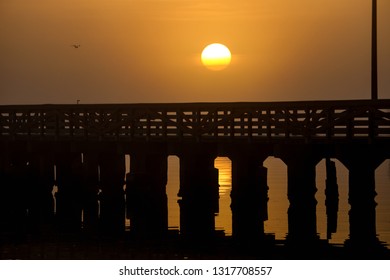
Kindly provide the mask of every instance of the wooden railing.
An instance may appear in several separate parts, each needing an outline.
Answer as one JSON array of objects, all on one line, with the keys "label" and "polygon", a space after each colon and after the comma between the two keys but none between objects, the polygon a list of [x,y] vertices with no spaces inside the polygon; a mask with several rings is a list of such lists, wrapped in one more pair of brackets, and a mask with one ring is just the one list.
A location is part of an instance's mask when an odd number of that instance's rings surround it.
[{"label": "wooden railing", "polygon": [[390,100],[359,100],[345,101],[276,102],[250,103],[187,103],[165,104],[141,104],[41,105],[0,105],[0,141],[26,140],[73,141],[77,140],[86,141],[192,141],[198,142],[241,141],[266,142],[280,140],[285,141],[337,141],[358,139],[371,141],[390,139]]}]

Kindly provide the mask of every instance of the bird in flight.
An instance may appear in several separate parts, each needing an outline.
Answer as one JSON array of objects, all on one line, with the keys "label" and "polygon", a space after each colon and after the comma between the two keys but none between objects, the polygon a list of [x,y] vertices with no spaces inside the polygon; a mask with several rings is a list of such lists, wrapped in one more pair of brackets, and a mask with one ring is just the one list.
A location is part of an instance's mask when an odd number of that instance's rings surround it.
[{"label": "bird in flight", "polygon": [[73,44],[72,47],[76,48],[76,49],[80,47],[82,45],[78,44]]}]

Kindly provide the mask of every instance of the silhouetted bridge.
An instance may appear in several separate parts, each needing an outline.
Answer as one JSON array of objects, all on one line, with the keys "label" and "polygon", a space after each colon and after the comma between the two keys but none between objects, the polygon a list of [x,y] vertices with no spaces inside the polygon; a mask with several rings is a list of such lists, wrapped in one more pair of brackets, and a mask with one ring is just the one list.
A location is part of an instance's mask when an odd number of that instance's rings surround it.
[{"label": "silhouetted bridge", "polygon": [[[261,238],[264,233],[263,221],[267,219],[267,170],[262,164],[267,157],[272,156],[282,159],[288,168],[288,239],[309,242],[317,239],[315,166],[323,159],[328,159],[327,204],[330,232],[335,226],[338,196],[336,174],[330,158],[339,159],[349,169],[350,240],[365,243],[376,242],[375,206],[375,169],[386,159],[390,158],[390,100],[355,100],[351,101],[330,101],[239,103],[144,104],[51,105],[14,105],[0,106],[0,141],[1,145],[0,164],[0,226],[2,232],[41,231],[54,220],[61,230],[95,232],[124,232],[125,214],[131,219],[131,232],[141,235],[163,236],[167,231],[167,156],[176,154],[180,160],[180,232],[183,236],[204,238],[214,235],[214,217],[218,210],[218,171],[213,167],[216,156],[228,156],[232,162],[232,182],[231,203],[234,237],[246,239]],[[125,155],[130,155],[131,169],[125,180]],[[54,184],[58,186],[55,214],[52,190]]]}]

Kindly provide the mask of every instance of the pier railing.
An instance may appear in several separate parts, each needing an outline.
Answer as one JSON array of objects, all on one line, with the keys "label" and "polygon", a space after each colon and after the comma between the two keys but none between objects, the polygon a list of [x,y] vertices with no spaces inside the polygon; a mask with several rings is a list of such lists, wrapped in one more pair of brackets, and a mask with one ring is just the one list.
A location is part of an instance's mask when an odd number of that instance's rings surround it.
[{"label": "pier railing", "polygon": [[0,105],[0,141],[22,140],[29,141],[164,141],[214,142],[227,141],[251,141],[255,142],[284,141],[310,141],[377,140],[390,140],[390,100],[357,100],[289,102],[235,103],[187,103],[165,104],[85,104],[63,105]]}]

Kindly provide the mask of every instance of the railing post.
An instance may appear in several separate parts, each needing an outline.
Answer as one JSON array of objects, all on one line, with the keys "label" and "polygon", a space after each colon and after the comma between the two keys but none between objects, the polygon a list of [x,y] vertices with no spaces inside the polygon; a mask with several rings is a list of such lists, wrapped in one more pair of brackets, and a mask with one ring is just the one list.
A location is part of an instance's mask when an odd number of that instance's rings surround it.
[{"label": "railing post", "polygon": [[376,108],[372,106],[370,106],[368,110],[369,118],[369,140],[370,144],[374,143],[376,137],[378,136],[378,131],[377,133],[378,128],[377,121],[378,120],[376,114]]},{"label": "railing post", "polygon": [[327,111],[327,115],[326,126],[327,124],[326,135],[327,141],[330,142],[334,134],[334,109],[332,108],[328,108]]}]

